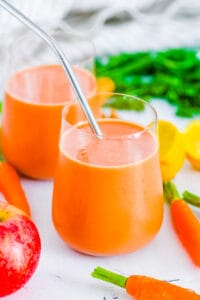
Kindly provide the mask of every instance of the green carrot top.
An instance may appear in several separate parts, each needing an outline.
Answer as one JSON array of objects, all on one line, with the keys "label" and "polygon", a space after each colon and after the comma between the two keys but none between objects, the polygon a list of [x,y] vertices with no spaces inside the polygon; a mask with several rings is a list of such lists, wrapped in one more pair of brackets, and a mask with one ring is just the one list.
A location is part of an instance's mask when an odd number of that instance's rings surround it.
[{"label": "green carrot top", "polygon": [[174,183],[170,182],[169,180],[168,182],[164,182],[163,185],[164,196],[167,203],[171,204],[173,200],[181,198],[180,197],[180,195]]},{"label": "green carrot top", "polygon": [[171,204],[173,200],[178,199],[182,199],[186,201],[188,203],[193,205],[197,207],[200,207],[200,196],[199,196],[195,194],[190,192],[191,191],[185,190],[182,194],[182,196],[181,197],[174,183],[173,183],[169,181],[168,182],[164,182],[163,185],[164,196],[167,203]]},{"label": "green carrot top", "polygon": [[120,287],[121,287],[125,288],[128,277],[126,277],[122,275],[112,272],[99,266],[94,269],[94,270],[91,274],[93,277],[107,282],[112,283]]},{"label": "green carrot top", "polygon": [[197,207],[200,207],[200,196],[199,196],[195,194],[190,192],[191,191],[185,190],[182,195],[183,199],[190,204],[191,204]]}]

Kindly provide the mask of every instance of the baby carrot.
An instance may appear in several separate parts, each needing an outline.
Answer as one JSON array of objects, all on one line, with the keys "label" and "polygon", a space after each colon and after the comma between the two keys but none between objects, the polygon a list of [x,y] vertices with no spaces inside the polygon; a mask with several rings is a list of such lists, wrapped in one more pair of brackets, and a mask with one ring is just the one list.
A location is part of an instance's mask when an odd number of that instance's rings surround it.
[{"label": "baby carrot", "polygon": [[166,199],[170,204],[170,208],[171,216],[174,228],[181,242],[193,261],[196,266],[200,267],[200,223],[198,219],[186,202],[180,197],[178,192],[175,186],[172,182],[166,182],[163,186],[164,190],[164,194]]},{"label": "baby carrot", "polygon": [[142,275],[134,275],[126,277],[122,275],[112,272],[101,267],[96,267],[91,275],[96,278],[101,280],[106,281],[119,286],[126,289],[127,293],[132,296],[137,300],[178,300],[182,299],[193,300],[200,300],[200,295],[196,294],[195,292],[188,289],[177,286],[170,283],[169,282],[156,279]]},{"label": "baby carrot", "polygon": [[28,215],[30,216],[31,214],[29,205],[22,187],[20,181],[18,174],[12,166],[5,162],[0,162],[0,192],[4,195],[5,199],[9,204],[13,205],[22,210]]}]

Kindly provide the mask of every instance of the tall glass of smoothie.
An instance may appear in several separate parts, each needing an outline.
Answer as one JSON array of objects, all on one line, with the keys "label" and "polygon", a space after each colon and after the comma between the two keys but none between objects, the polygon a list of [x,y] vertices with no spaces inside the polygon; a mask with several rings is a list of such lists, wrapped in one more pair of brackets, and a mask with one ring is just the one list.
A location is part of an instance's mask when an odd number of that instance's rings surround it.
[{"label": "tall glass of smoothie", "polygon": [[103,139],[97,138],[91,130],[87,122],[83,120],[69,127],[69,114],[70,108],[66,107],[63,111],[62,120],[62,127],[59,146],[59,159],[54,178],[54,184],[52,208],[52,215],[55,228],[62,239],[72,248],[83,253],[102,256],[119,254],[131,252],[144,246],[150,242],[158,232],[162,223],[163,213],[163,197],[158,150],[158,141],[156,133],[157,117],[155,109],[149,104],[142,100],[132,96],[116,94],[95,95],[101,99],[106,98],[110,101],[131,101],[137,110],[133,111],[119,111],[108,108],[103,111],[102,117],[97,120],[103,133]]},{"label": "tall glass of smoothie", "polygon": [[[5,94],[3,106],[2,123],[2,140],[3,154],[6,160],[10,162],[19,172],[29,177],[40,179],[47,179],[53,176],[57,159],[58,151],[59,134],[61,125],[61,116],[63,107],[76,101],[71,85],[64,72],[51,49],[39,38],[33,34],[21,37],[11,48],[9,74],[5,90]],[[96,78],[88,68],[92,69],[94,57],[94,50],[91,43],[78,37],[73,37],[73,43],[70,39],[69,36],[59,31],[53,35],[73,66],[75,74],[85,95],[90,97],[96,93]]]}]

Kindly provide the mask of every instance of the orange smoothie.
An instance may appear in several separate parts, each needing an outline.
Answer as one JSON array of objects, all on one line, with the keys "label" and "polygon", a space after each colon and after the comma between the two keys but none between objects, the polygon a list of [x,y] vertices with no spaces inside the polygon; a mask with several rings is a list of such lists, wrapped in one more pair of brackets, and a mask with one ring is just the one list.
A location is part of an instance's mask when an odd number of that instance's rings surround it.
[{"label": "orange smoothie", "polygon": [[[65,73],[60,65],[42,65],[36,67],[28,68],[20,71],[13,75],[9,80],[6,88],[3,108],[2,123],[2,141],[3,153],[6,159],[20,172],[30,177],[43,179],[52,177],[54,173],[58,152],[59,135],[61,124],[61,113],[64,105],[72,103],[74,96],[70,83],[67,79]],[[74,68],[75,73],[85,94],[89,97],[96,93],[96,81],[94,76],[87,71],[79,68]]]},{"label": "orange smoothie", "polygon": [[61,238],[77,251],[93,255],[110,255],[131,252],[143,246],[152,240],[161,226],[163,214],[162,184],[158,154],[158,146],[156,138],[148,131],[135,124],[117,119],[100,119],[99,124],[101,129],[105,136],[103,139],[98,139],[90,134],[90,129],[82,123],[79,128],[73,128],[65,132],[61,138],[60,145],[60,155],[54,181],[52,212],[54,225]]}]

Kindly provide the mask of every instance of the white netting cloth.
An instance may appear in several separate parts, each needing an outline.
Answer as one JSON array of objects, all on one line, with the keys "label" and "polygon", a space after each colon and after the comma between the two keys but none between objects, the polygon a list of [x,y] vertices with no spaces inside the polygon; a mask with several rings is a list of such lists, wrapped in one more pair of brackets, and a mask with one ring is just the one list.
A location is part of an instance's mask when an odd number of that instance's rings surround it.
[{"label": "white netting cloth", "polygon": [[[78,32],[86,36],[93,37],[96,45],[97,54],[115,52],[127,50],[133,50],[153,49],[169,47],[184,46],[200,46],[200,0],[101,0],[97,1],[91,0],[75,0],[70,9],[66,15],[65,20],[68,28],[74,32]],[[115,23],[109,22],[115,17]]]},{"label": "white netting cloth", "polygon": [[[22,0],[10,0],[10,3],[14,5],[37,23],[41,24],[46,28],[55,28],[62,19],[64,23],[65,30],[80,34],[87,37],[93,38],[97,44],[100,53],[103,48],[107,51],[114,48],[123,49],[128,46],[132,49],[163,47],[167,45],[199,45],[200,35],[200,0],[97,0],[36,0],[32,1]],[[22,24],[7,12],[0,8],[0,26],[1,44],[5,44],[14,38],[23,31],[28,32]],[[114,18],[119,22],[115,23],[108,22]],[[110,42],[105,44],[105,39]]]}]

